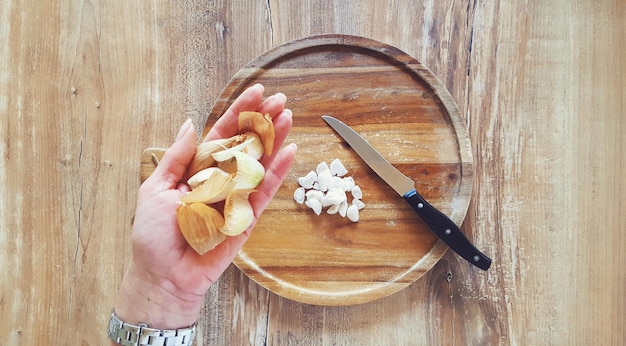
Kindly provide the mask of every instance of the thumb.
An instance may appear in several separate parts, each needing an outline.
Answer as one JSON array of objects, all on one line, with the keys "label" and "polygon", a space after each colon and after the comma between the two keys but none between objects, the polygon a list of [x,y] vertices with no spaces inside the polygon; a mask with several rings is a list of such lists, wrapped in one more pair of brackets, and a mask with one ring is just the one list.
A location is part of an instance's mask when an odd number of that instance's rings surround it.
[{"label": "thumb", "polygon": [[177,135],[176,140],[166,152],[153,173],[148,179],[151,184],[157,184],[161,186],[165,189],[171,189],[176,188],[177,184],[182,180],[186,172],[188,166],[191,162],[195,154],[196,148],[196,132],[191,119],[187,119],[180,129]]}]

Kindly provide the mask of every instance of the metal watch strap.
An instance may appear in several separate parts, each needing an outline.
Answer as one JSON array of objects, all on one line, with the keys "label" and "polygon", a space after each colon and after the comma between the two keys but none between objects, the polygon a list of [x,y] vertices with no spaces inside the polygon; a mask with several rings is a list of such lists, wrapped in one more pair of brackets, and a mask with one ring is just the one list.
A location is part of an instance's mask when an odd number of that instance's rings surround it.
[{"label": "metal watch strap", "polygon": [[122,322],[112,310],[108,328],[108,334],[111,339],[119,344],[126,346],[135,345],[135,346],[144,345],[181,346],[192,345],[195,336],[196,328],[195,324],[187,328],[183,328],[174,330],[164,330],[149,328],[147,324],[143,323],[139,325],[134,325]]}]

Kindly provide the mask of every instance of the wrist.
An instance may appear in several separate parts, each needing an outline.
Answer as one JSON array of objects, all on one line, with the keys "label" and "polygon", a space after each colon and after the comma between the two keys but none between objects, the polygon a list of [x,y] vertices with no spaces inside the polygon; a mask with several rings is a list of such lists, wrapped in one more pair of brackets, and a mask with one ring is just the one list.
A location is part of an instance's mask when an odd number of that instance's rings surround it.
[{"label": "wrist", "polygon": [[188,327],[196,323],[200,313],[204,297],[182,291],[166,280],[157,280],[139,275],[132,265],[126,274],[120,286],[115,305],[115,314],[126,323],[136,324],[145,323],[152,328],[167,329],[175,329]]}]

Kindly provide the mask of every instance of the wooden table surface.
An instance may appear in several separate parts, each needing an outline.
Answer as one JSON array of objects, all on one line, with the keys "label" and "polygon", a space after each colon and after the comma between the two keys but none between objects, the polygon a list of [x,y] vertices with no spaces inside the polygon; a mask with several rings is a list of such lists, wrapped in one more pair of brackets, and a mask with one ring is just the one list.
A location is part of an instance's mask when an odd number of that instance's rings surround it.
[{"label": "wooden table surface", "polygon": [[343,307],[321,307],[294,302],[266,291],[232,265],[208,293],[199,326],[199,345],[539,345],[622,345],[626,343],[626,254],[626,153],[626,3],[621,0],[594,1],[359,1],[289,0],[245,1],[47,1],[5,0],[0,3],[0,311],[0,345],[101,345],[107,342],[105,330],[115,294],[129,260],[129,234],[135,205],[141,151],[148,146],[168,146],[187,116],[201,129],[220,90],[236,72],[256,56],[282,43],[313,34],[338,33],[369,37],[400,48],[430,68],[450,91],[469,130],[475,170],[471,203],[462,230],[495,261],[487,273],[471,267],[449,251],[425,276],[396,294],[367,304]]}]

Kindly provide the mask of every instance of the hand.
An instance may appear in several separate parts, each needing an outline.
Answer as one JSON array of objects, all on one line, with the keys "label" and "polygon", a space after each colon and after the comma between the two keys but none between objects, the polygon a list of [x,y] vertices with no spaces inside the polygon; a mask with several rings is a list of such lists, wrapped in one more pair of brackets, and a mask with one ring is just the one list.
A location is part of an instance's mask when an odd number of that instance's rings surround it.
[{"label": "hand", "polygon": [[233,260],[247,239],[258,218],[269,203],[288,174],[294,159],[296,147],[293,143],[280,149],[292,125],[292,112],[285,108],[286,97],[282,94],[273,95],[263,101],[264,86],[257,84],[244,91],[234,102],[225,114],[217,120],[205,140],[230,137],[238,133],[237,116],[242,111],[257,111],[270,114],[273,119],[276,134],[275,149],[272,156],[262,161],[266,169],[265,178],[249,199],[255,214],[255,221],[242,235],[228,238],[214,249],[202,256],[198,255],[187,243],[181,233],[176,220],[177,200],[190,189],[183,181],[187,167],[193,158],[196,147],[196,133],[190,120],[183,124],[174,143],[167,151],[154,172],[142,185],[139,190],[132,236],[132,259],[128,270],[121,284],[115,308],[117,315],[126,322],[136,324],[141,322],[149,324],[151,328],[172,329],[187,327],[198,319],[206,290],[217,280]]}]

